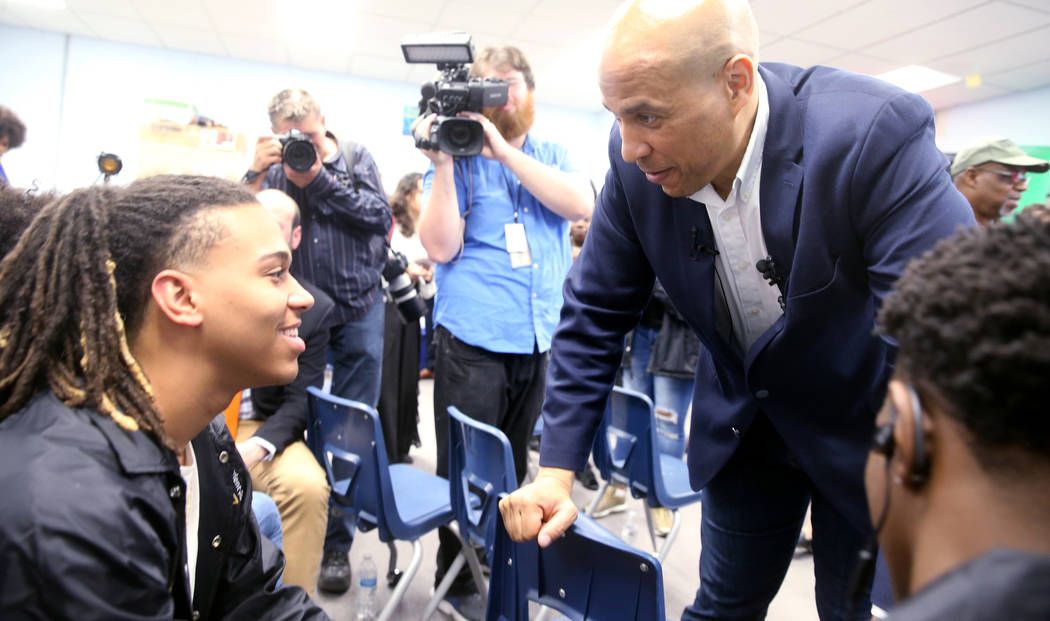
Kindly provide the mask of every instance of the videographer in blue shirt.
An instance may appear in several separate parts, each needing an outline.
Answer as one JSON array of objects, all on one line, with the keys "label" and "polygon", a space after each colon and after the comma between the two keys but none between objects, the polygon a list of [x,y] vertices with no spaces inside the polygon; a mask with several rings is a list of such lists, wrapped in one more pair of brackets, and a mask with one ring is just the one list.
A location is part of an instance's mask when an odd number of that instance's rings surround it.
[{"label": "videographer in blue shirt", "polygon": [[[521,50],[505,46],[482,50],[471,68],[471,76],[504,79],[509,85],[506,105],[484,109],[483,113],[463,112],[459,115],[481,122],[486,142],[480,155],[457,158],[439,150],[421,149],[433,164],[424,177],[424,205],[419,228],[420,240],[436,265],[437,296],[435,306],[436,357],[434,396],[435,429],[438,447],[437,474],[448,476],[448,406],[453,405],[471,417],[500,428],[510,439],[519,482],[527,471],[527,441],[541,408],[551,338],[562,304],[561,288],[571,262],[569,222],[591,215],[594,195],[587,178],[574,170],[562,145],[537,139],[529,133],[534,120],[534,76]],[[460,574],[440,609],[466,619],[479,618],[485,609],[466,571]],[[441,530],[436,585],[460,550],[457,541],[449,530]],[[423,118],[416,132],[428,136],[434,115]]]}]

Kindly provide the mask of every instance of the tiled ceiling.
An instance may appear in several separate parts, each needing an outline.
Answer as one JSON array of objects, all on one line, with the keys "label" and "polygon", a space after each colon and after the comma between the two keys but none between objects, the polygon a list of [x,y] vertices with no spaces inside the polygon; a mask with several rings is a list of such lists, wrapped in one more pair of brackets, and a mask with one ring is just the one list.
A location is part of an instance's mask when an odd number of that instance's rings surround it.
[{"label": "tiled ceiling", "polygon": [[[404,34],[456,30],[472,32],[477,46],[500,43],[516,44],[527,53],[538,79],[538,101],[589,109],[601,107],[595,76],[602,33],[619,0],[329,0],[65,0],[65,8],[50,10],[34,7],[33,0],[0,0],[0,22],[132,43],[415,83],[431,78],[433,66],[404,64],[398,44]],[[969,88],[962,82],[922,93],[938,109],[1050,85],[1050,0],[751,0],[762,34],[761,59],[802,65],[825,64],[873,74],[915,63],[958,76],[980,74],[980,86]]]}]

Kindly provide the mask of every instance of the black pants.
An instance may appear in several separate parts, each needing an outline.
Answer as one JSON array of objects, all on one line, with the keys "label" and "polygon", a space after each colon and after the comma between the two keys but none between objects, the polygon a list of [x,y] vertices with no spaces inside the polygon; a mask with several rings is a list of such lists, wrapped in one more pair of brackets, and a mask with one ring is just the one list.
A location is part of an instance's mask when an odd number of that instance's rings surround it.
[{"label": "black pants", "polygon": [[[435,331],[437,350],[434,393],[434,409],[437,450],[437,474],[447,478],[449,466],[449,433],[447,409],[451,404],[470,417],[498,428],[507,435],[512,449],[518,483],[524,479],[528,464],[527,443],[543,402],[548,353],[516,354],[495,353],[463,343],[441,325]],[[436,559],[437,567],[435,586],[439,583],[460,550],[459,542],[449,529],[442,527],[438,530],[440,543]],[[469,594],[475,590],[469,569],[465,564],[448,592],[455,596]]]}]

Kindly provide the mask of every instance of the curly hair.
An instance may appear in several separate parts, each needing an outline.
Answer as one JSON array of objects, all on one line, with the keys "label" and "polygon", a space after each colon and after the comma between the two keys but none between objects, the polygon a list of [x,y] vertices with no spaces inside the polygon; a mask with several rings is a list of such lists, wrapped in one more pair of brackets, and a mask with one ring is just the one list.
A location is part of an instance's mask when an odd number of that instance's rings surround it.
[{"label": "curly hair", "polygon": [[56,198],[57,194],[53,192],[39,192],[7,186],[0,186],[0,260],[13,248],[33,218],[42,210],[45,205]]},{"label": "curly hair", "polygon": [[26,126],[12,110],[0,105],[0,136],[6,135],[9,141],[8,148],[13,149],[20,147],[24,141],[26,133]]},{"label": "curly hair", "polygon": [[417,191],[419,182],[422,178],[422,174],[415,172],[409,172],[402,177],[390,199],[391,211],[401,233],[406,237],[410,237],[414,233],[416,224],[409,213],[409,200],[411,195]]},{"label": "curly hair", "polygon": [[98,186],[75,191],[46,205],[30,224],[13,250],[0,262],[0,420],[21,409],[39,390],[50,389],[66,406],[95,409],[129,430],[143,429],[170,446],[153,400],[151,387],[128,346],[143,322],[151,283],[156,273],[167,267],[185,267],[203,259],[210,247],[228,234],[211,211],[219,208],[256,202],[254,196],[242,185],[216,178],[189,176],[158,176],[133,182],[125,189]]},{"label": "curly hair", "polygon": [[985,228],[961,230],[909,264],[879,313],[880,331],[898,341],[897,373],[967,429],[971,447],[983,467],[989,471],[1012,466],[1010,452],[1020,448],[1026,455],[1050,459],[1050,416],[1047,411],[1046,388],[1050,372],[1050,220],[1041,206],[1022,213],[1014,224],[995,224]]}]

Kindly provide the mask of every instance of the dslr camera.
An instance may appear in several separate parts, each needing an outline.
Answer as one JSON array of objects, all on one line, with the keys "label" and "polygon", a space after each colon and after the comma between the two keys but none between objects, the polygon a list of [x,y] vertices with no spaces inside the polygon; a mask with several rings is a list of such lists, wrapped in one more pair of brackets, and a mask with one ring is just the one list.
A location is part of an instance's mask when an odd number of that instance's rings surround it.
[{"label": "dslr camera", "polygon": [[484,131],[480,121],[456,116],[461,111],[480,112],[483,107],[500,106],[507,102],[508,86],[504,80],[488,78],[471,78],[466,65],[474,61],[474,47],[470,35],[463,33],[436,33],[432,34],[406,36],[400,45],[407,63],[435,63],[442,75],[435,81],[424,83],[421,88],[420,116],[434,112],[437,116],[430,128],[429,136],[422,136],[414,131],[416,146],[420,148],[437,148],[453,156],[472,156],[481,153],[484,143]]},{"label": "dslr camera", "polygon": [[293,170],[299,172],[306,172],[310,170],[317,160],[317,154],[314,146],[307,135],[296,129],[290,129],[288,132],[277,137],[282,145],[282,162],[287,165]]},{"label": "dslr camera", "polygon": [[428,296],[421,296],[411,278],[406,271],[409,263],[405,255],[387,246],[387,258],[382,271],[383,279],[386,283],[386,293],[395,304],[399,315],[403,323],[407,324],[419,320],[427,311],[424,297],[432,297],[433,293]]}]

